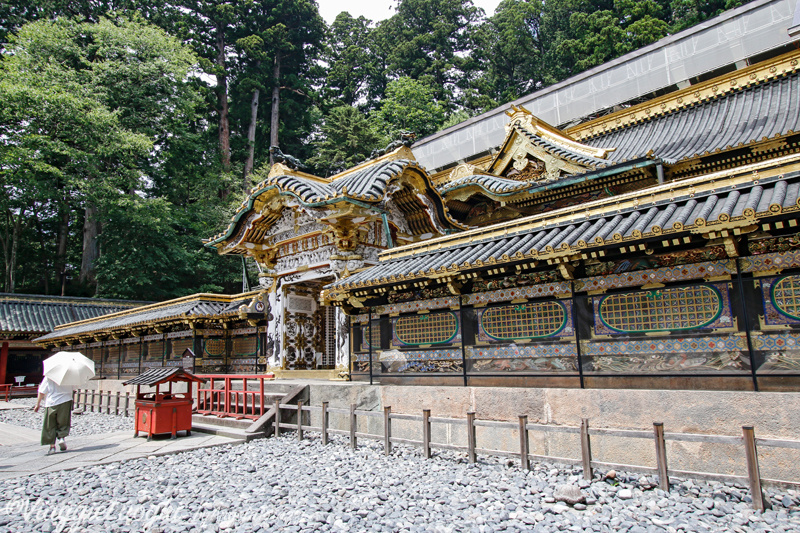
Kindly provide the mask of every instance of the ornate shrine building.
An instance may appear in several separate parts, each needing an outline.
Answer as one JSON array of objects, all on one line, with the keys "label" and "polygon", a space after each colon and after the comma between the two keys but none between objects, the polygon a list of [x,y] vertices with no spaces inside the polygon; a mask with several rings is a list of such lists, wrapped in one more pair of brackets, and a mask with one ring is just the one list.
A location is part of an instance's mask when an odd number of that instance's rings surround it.
[{"label": "ornate shrine building", "polygon": [[431,174],[416,161],[412,148],[397,142],[386,154],[327,179],[302,172],[288,162],[275,164],[237,211],[226,229],[205,244],[223,254],[247,256],[258,264],[260,289],[242,295],[197,295],[59,327],[39,344],[88,350],[106,377],[120,377],[152,366],[187,365],[199,372],[255,373],[270,370],[301,376],[310,369],[383,383],[517,386],[677,388],[795,390],[800,384],[800,137],[800,52],[793,51],[564,129],[554,128],[518,105],[508,110],[507,137],[497,149]]},{"label": "ornate shrine building", "polygon": [[34,339],[50,332],[59,325],[82,319],[92,318],[141,306],[149,302],[140,302],[90,298],[10,294],[0,294],[0,384],[38,384],[42,378],[42,359],[50,353],[35,343]]},{"label": "ornate shrine building", "polygon": [[[417,165],[409,148],[399,143],[392,152],[328,179],[306,174],[280,163],[273,165],[269,173],[237,211],[227,229],[206,243],[224,254],[252,256],[259,268],[260,290],[233,296],[200,294],[95,319],[69,324],[37,340],[42,344],[85,351],[98,363],[99,375],[112,378],[138,373],[146,367],[179,365],[206,373],[228,373],[291,372],[295,375],[336,377],[349,371],[348,320],[341,308],[320,305],[322,287],[378,261],[378,254],[397,245],[417,242],[468,228],[450,216],[442,198],[423,169]],[[325,374],[303,372],[325,370]]]},{"label": "ornate shrine building", "polygon": [[452,217],[473,229],[382,251],[379,265],[352,273],[326,287],[323,300],[351,314],[352,378],[386,383],[521,386],[692,388],[786,390],[800,386],[800,132],[800,78],[797,73],[798,51],[600,117],[561,132],[521,108],[512,106],[505,142],[494,154],[431,176]]}]

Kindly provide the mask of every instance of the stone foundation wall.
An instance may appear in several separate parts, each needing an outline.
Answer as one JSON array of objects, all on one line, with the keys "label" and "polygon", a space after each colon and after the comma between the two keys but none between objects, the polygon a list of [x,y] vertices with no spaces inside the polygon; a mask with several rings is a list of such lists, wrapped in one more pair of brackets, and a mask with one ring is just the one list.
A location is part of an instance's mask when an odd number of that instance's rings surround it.
[{"label": "stone foundation wall", "polygon": [[[800,393],[639,390],[526,389],[520,388],[393,386],[374,386],[351,383],[329,384],[310,384],[309,404],[318,405],[327,400],[330,407],[348,408],[354,402],[363,410],[382,411],[384,406],[391,406],[394,413],[421,415],[423,409],[431,409],[431,417],[466,418],[467,411],[475,411],[477,419],[518,422],[518,415],[527,415],[529,422],[566,426],[580,426],[582,418],[588,418],[590,427],[652,431],[652,422],[663,422],[666,433],[695,433],[712,435],[741,436],[743,425],[754,425],[756,437],[800,440]],[[669,469],[746,475],[744,446],[668,441],[667,448]],[[597,461],[655,467],[655,446],[653,440],[598,436],[592,436],[593,459]],[[759,451],[762,478],[800,481],[800,450],[762,447]],[[531,454],[580,459],[578,434],[530,432],[530,434]],[[519,432],[507,429],[479,427],[477,431],[477,447],[517,452],[519,448]],[[432,442],[466,445],[465,426],[433,424]],[[421,422],[393,421],[393,436],[421,440]],[[376,434],[383,433],[383,419],[378,417],[360,417],[358,431]],[[331,427],[348,429],[348,415],[331,414]],[[312,420],[313,426],[319,423],[316,415]]]},{"label": "stone foundation wall", "polygon": [[[307,404],[318,406],[326,400],[331,408],[349,409],[354,402],[358,409],[382,413],[384,406],[391,406],[393,413],[421,415],[423,409],[431,409],[431,416],[465,419],[467,411],[475,411],[477,419],[518,422],[518,415],[527,415],[529,423],[579,427],[583,418],[589,419],[590,427],[652,431],[652,422],[663,422],[666,433],[691,433],[740,437],[743,425],[754,425],[756,436],[800,441],[800,393],[727,391],[681,391],[659,390],[519,388],[408,386],[385,386],[346,382],[277,380],[274,385],[283,387],[303,383],[309,386]],[[667,447],[669,469],[746,476],[744,447],[740,446],[668,441]],[[635,439],[592,435],[592,458],[597,461],[655,467],[655,448],[653,439]],[[760,447],[759,453],[762,478],[800,482],[800,450]],[[530,431],[530,453],[578,460],[580,456],[579,435]],[[477,447],[482,448],[518,452],[519,436],[516,430],[480,427],[477,431]],[[466,446],[465,426],[458,424],[432,424],[432,442]],[[421,440],[421,422],[394,420],[393,436]],[[383,435],[383,417],[359,417],[359,432]],[[97,380],[89,383],[96,390],[126,391],[118,380]],[[330,413],[330,427],[344,430],[349,428],[348,414]],[[310,424],[320,426],[320,413],[313,413]],[[185,390],[185,384],[178,384],[176,393]]]}]

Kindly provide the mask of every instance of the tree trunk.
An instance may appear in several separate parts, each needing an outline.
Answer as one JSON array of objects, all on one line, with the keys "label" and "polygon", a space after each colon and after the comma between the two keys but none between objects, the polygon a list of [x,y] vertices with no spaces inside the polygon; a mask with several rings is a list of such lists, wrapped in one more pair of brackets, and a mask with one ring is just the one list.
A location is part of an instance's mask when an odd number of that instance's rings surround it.
[{"label": "tree trunk", "polygon": [[79,279],[82,284],[95,285],[95,264],[99,255],[98,244],[99,223],[97,219],[97,207],[90,203],[85,209],[85,217],[83,231],[83,246],[81,267]]},{"label": "tree trunk", "polygon": [[[275,146],[279,146],[279,137],[278,133],[279,125],[280,81],[280,73],[281,61],[280,52],[276,50],[273,72],[273,88],[272,93],[270,131],[270,147]],[[274,164],[273,156],[271,152],[270,157],[270,165]]]},{"label": "tree trunk", "polygon": [[51,270],[49,262],[50,256],[47,252],[46,240],[39,215],[34,207],[33,215],[36,228],[39,239],[42,268],[43,294],[49,294],[49,276],[52,271]]},{"label": "tree trunk", "polygon": [[216,62],[218,69],[216,76],[216,88],[218,103],[219,124],[218,125],[220,154],[223,171],[228,172],[231,166],[230,139],[229,114],[228,93],[228,82],[227,78],[225,57],[226,49],[224,31],[226,25],[222,22],[218,22],[216,26],[217,35],[216,37],[217,55]]},{"label": "tree trunk", "polygon": [[254,152],[255,144],[256,124],[260,93],[260,89],[254,89],[251,99],[251,114],[247,137],[248,145],[248,155],[244,166],[243,181],[243,188],[246,192],[248,188],[248,176],[252,173],[254,165]]},{"label": "tree trunk", "polygon": [[5,269],[4,292],[13,293],[15,289],[15,284],[16,278],[15,274],[17,259],[17,254],[21,232],[22,222],[24,215],[25,209],[21,209],[19,214],[15,217],[10,211],[6,211],[6,228],[10,230],[10,236],[7,231],[5,238],[0,239],[2,243]]},{"label": "tree trunk", "polygon": [[60,205],[60,217],[58,229],[57,245],[55,271],[59,277],[59,281],[61,286],[61,296],[65,296],[66,276],[66,257],[68,241],[70,215],[70,211],[66,204]]},{"label": "tree trunk", "polygon": [[17,261],[19,244],[21,233],[22,222],[24,214],[24,210],[21,210],[14,224],[13,236],[11,250],[9,273],[9,290],[6,292],[15,293],[16,273],[16,265]]}]

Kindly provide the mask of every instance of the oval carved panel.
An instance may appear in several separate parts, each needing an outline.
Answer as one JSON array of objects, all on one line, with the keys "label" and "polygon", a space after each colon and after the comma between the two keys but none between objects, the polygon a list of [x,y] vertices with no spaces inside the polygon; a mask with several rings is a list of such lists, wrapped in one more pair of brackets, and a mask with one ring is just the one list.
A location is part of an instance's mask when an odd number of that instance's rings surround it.
[{"label": "oval carved panel", "polygon": [[455,337],[458,331],[458,320],[455,314],[451,312],[445,313],[435,313],[407,316],[398,318],[395,324],[395,337],[402,343],[406,345],[421,345],[446,343]]},{"label": "oval carved panel", "polygon": [[560,302],[552,301],[531,303],[519,305],[512,305],[487,309],[482,314],[480,319],[482,327],[488,336],[498,340],[531,339],[549,337],[554,335],[563,329],[567,319],[566,309]]},{"label": "oval carved panel", "polygon": [[601,302],[599,308],[599,317],[608,328],[624,333],[639,333],[698,329],[714,322],[722,313],[722,299],[718,289],[708,285],[697,285],[689,287],[669,288],[654,290],[630,292],[606,296]]}]

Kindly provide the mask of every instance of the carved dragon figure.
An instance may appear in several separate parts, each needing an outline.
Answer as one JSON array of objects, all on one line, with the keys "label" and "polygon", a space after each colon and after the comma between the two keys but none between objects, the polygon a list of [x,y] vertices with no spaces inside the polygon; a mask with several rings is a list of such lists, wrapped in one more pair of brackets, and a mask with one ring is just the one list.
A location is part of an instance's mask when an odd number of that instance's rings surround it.
[{"label": "carved dragon figure", "polygon": [[269,151],[270,155],[275,163],[282,163],[294,170],[303,170],[307,168],[299,159],[293,156],[283,153],[278,146],[270,146]]}]

